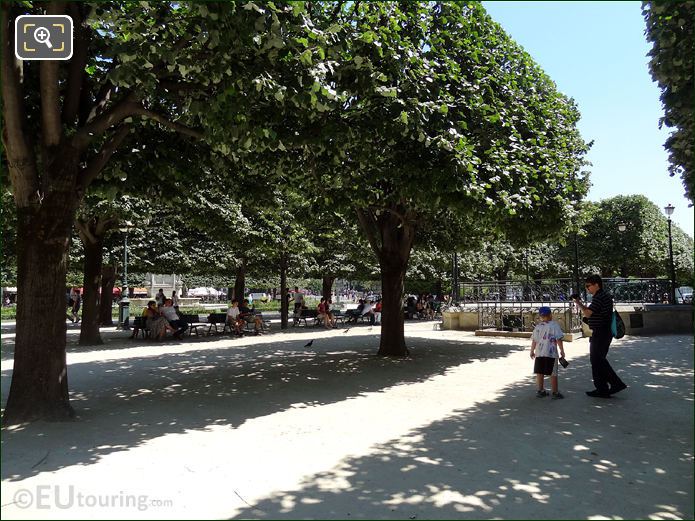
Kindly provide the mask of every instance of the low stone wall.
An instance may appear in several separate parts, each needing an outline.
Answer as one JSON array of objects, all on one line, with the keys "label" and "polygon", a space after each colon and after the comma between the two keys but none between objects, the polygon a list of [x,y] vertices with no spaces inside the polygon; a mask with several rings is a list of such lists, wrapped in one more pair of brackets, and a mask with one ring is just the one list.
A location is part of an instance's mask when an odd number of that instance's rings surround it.
[{"label": "low stone wall", "polygon": [[[616,307],[626,327],[626,335],[637,336],[645,336],[665,334],[693,334],[693,313],[694,309],[692,305],[648,304],[644,306],[629,306],[621,305]],[[583,323],[582,328],[585,337],[591,336],[591,331],[587,325]]]},{"label": "low stone wall", "polygon": [[658,334],[693,334],[693,306],[685,304],[675,305],[651,304],[630,309],[620,308],[618,310],[626,326],[626,335],[646,336]]},{"label": "low stone wall", "polygon": [[[179,307],[183,307],[196,306],[200,305],[200,298],[185,297],[183,298],[179,297]],[[148,298],[130,298],[129,301],[131,307],[146,307],[148,302],[156,299],[153,298]]]},{"label": "low stone wall", "polygon": [[457,330],[474,331],[478,329],[478,315],[477,310],[470,310],[466,311],[445,311],[442,313],[443,319],[442,329]]},{"label": "low stone wall", "polygon": [[[479,329],[479,320],[477,308],[463,311],[447,311],[443,312],[443,320],[442,329],[457,330],[474,331]],[[570,331],[571,321],[571,310],[565,310],[564,312],[557,310],[553,310],[553,319],[559,323],[563,331]],[[538,317],[536,310],[529,309],[518,313],[522,318],[524,324],[532,324],[536,322]]]},{"label": "low stone wall", "polygon": [[[618,306],[617,308],[626,326],[626,335],[645,336],[663,334],[693,334],[694,321],[693,314],[695,308],[691,305],[674,305],[648,304],[643,306]],[[476,309],[462,311],[444,311],[442,329],[472,331],[479,330],[479,325],[478,313]],[[557,321],[566,333],[570,331],[572,311],[568,309],[563,312],[558,310],[553,312],[553,319]],[[537,311],[529,309],[519,313],[523,318],[524,324],[531,324],[537,321]],[[586,324],[582,324],[582,331],[584,336],[591,336],[591,331]]]}]

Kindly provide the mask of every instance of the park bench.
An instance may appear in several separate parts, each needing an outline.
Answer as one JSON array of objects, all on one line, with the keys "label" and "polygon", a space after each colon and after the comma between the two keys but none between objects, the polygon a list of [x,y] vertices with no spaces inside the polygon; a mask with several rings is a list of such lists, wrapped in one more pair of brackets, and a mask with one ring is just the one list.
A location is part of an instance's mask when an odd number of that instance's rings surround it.
[{"label": "park bench", "polygon": [[[231,327],[227,323],[227,317],[226,313],[210,313],[207,318],[208,329],[207,334],[211,334],[213,327],[216,334],[223,334],[227,329],[231,333],[233,332]],[[223,326],[221,331],[217,328],[220,324]]]},{"label": "park bench", "polygon": [[307,320],[312,320],[312,326],[318,324],[318,311],[314,309],[302,309],[300,315],[298,316],[295,315],[294,319],[293,326],[301,325],[302,321],[304,322],[304,327],[308,326]]},{"label": "park bench", "polygon": [[255,317],[260,318],[261,322],[261,332],[270,332],[270,321],[264,318],[261,312],[257,312],[248,317],[245,322],[244,332],[255,332]]},{"label": "park bench", "polygon": [[133,321],[133,325],[134,333],[136,336],[141,334],[143,339],[150,337],[150,330],[146,324],[146,317],[142,316],[136,316]]},{"label": "park bench", "polygon": [[[333,316],[336,322],[336,324],[339,323],[343,324],[345,320],[346,316],[343,314],[341,310],[331,310],[330,312]],[[323,319],[319,319],[317,315],[316,320],[317,325],[321,326],[325,326],[324,321]]]},{"label": "park bench", "polygon": [[194,314],[182,314],[180,319],[187,323],[187,330],[190,336],[195,332],[196,336],[199,336],[199,328],[204,328],[209,325],[200,319],[200,315]]}]

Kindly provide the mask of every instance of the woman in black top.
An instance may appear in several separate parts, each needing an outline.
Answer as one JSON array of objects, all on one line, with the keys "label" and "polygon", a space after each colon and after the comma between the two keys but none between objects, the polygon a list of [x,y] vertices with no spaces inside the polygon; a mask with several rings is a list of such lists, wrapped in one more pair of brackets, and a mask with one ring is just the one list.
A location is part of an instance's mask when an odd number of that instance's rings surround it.
[{"label": "woman in black top", "polygon": [[586,394],[593,397],[608,398],[612,395],[623,390],[627,387],[614,371],[607,360],[607,355],[612,339],[611,324],[613,308],[613,299],[608,293],[604,291],[601,277],[597,275],[591,275],[585,279],[585,287],[592,296],[592,303],[587,306],[577,297],[575,301],[582,313],[588,320],[588,324],[592,331],[590,339],[590,357],[592,368],[592,373],[595,389],[591,391],[587,391]]}]

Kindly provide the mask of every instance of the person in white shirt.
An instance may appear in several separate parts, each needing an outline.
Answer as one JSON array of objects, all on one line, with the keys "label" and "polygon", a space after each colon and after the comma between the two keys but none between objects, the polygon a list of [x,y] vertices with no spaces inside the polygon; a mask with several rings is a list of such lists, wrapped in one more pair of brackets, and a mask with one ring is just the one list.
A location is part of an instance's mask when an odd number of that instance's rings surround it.
[{"label": "person in white shirt", "polygon": [[361,312],[361,316],[364,316],[369,315],[369,319],[370,325],[374,325],[375,320],[375,316],[373,312],[373,304],[371,300],[369,300],[365,302],[364,307],[363,307]]},{"label": "person in white shirt", "polygon": [[294,314],[297,315],[298,313],[301,314],[301,310],[303,306],[304,302],[304,295],[300,292],[299,291],[298,287],[294,287]]},{"label": "person in white shirt", "polygon": [[161,309],[161,313],[167,320],[171,326],[177,329],[173,336],[177,339],[181,339],[187,328],[186,322],[182,321],[179,316],[177,312],[174,308],[172,299],[166,299],[164,305]]},{"label": "person in white shirt", "polygon": [[544,388],[544,376],[550,376],[553,399],[562,399],[563,395],[558,391],[558,366],[559,358],[565,358],[563,343],[564,334],[558,323],[552,320],[552,310],[548,307],[544,306],[539,308],[540,323],[536,325],[532,334],[531,358],[535,359],[534,366],[534,373],[536,374],[537,392],[537,397],[544,397],[548,395]]},{"label": "person in white shirt", "polygon": [[242,332],[242,328],[244,324],[243,320],[240,320],[240,314],[239,303],[237,299],[233,299],[231,303],[231,307],[227,311],[227,322],[229,326],[234,328],[234,332],[239,335],[243,334]]}]

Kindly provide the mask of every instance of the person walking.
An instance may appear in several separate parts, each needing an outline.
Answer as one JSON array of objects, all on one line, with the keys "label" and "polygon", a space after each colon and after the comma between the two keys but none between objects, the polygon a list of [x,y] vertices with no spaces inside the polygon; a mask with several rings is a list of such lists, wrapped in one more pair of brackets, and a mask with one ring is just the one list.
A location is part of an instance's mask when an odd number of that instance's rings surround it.
[{"label": "person walking", "polygon": [[607,360],[607,356],[612,339],[611,324],[613,308],[613,299],[603,288],[603,281],[599,275],[591,275],[585,279],[585,287],[592,296],[592,302],[588,305],[584,304],[577,294],[571,296],[584,316],[588,319],[588,325],[592,332],[590,339],[590,358],[592,369],[592,374],[595,390],[585,392],[588,396],[602,398],[609,398],[614,394],[627,388],[626,384],[619,378]]}]

